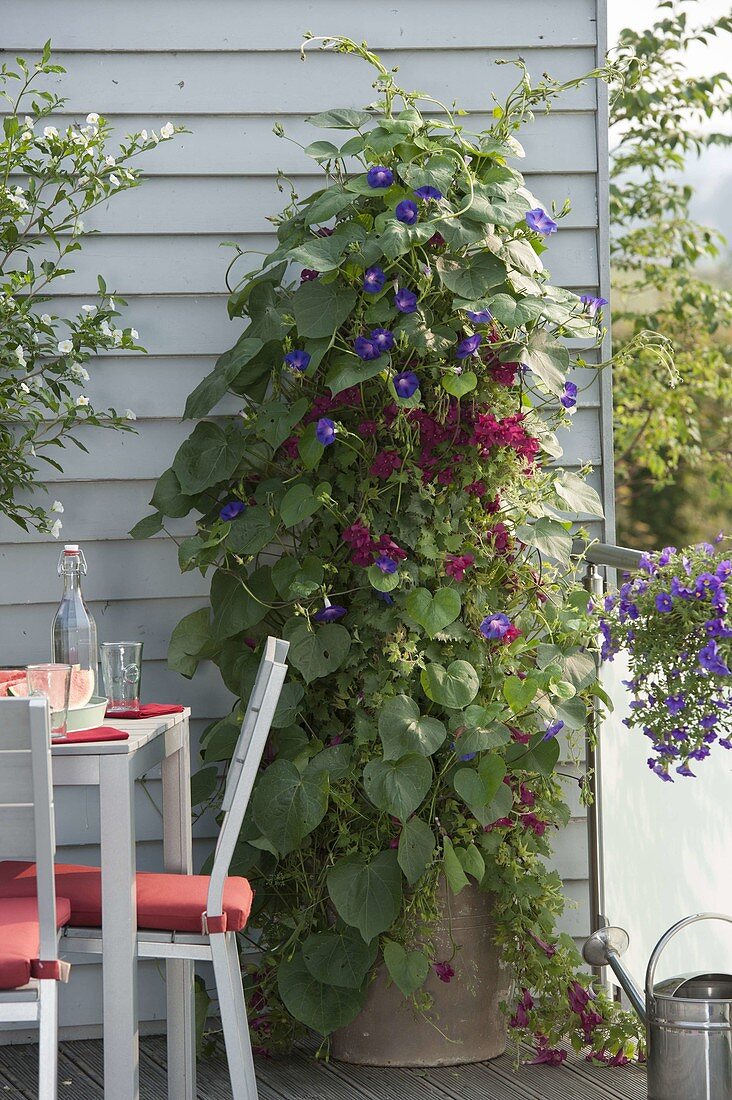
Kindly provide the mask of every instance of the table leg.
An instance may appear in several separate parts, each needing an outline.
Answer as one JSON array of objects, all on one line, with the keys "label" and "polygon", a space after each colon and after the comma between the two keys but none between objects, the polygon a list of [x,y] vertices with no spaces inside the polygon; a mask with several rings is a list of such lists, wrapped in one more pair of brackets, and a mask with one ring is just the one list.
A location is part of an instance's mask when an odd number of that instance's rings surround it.
[{"label": "table leg", "polygon": [[[187,960],[166,960],[167,1010],[168,1091],[169,1100],[195,1100],[196,1094],[194,980],[194,963]],[[163,801],[163,838],[165,871],[179,873],[193,873],[192,851],[190,777],[190,754],[188,722],[184,721],[180,733],[182,740],[180,749],[165,758],[162,767]]]},{"label": "table leg", "polygon": [[101,859],[103,974],[104,1082],[105,1100],[139,1100],[139,1068],[137,982],[137,946],[134,784],[127,756],[110,754],[99,759],[100,779]]}]

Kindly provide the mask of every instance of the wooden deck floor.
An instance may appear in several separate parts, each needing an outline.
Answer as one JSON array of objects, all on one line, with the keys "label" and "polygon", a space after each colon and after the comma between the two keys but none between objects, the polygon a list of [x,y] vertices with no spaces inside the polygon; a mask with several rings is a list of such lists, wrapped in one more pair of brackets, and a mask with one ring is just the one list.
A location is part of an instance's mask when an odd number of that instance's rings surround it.
[{"label": "wooden deck floor", "polygon": [[[646,1074],[639,1068],[611,1069],[574,1060],[561,1069],[525,1066],[515,1072],[510,1058],[504,1057],[489,1063],[425,1071],[392,1069],[388,1070],[319,1063],[303,1052],[282,1059],[258,1059],[259,1100],[646,1100]],[[101,1042],[93,1040],[63,1043],[59,1079],[59,1100],[103,1100]],[[0,1100],[36,1100],[37,1047],[29,1046],[0,1046]],[[167,1100],[164,1039],[150,1036],[142,1040],[141,1061],[141,1100]],[[198,1100],[232,1100],[224,1055],[220,1052],[198,1064]]]}]

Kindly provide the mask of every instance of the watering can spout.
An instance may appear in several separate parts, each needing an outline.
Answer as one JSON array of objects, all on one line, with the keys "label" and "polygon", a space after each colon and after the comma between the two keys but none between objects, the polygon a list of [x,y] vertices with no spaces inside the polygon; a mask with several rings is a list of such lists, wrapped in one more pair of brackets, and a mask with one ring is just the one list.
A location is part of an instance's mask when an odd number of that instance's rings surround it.
[{"label": "watering can spout", "polygon": [[636,1012],[644,1024],[647,1023],[646,1004],[642,993],[621,960],[621,955],[626,951],[629,944],[629,937],[623,929],[609,926],[598,930],[585,941],[582,953],[586,962],[593,966],[609,965],[613,971]]}]

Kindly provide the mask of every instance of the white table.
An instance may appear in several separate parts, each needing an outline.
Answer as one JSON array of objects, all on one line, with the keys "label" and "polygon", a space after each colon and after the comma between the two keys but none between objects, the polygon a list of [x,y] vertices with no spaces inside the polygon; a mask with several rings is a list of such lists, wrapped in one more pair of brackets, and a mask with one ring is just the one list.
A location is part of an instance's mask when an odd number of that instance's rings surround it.
[{"label": "white table", "polygon": [[[156,719],[124,720],[107,719],[107,725],[129,732],[129,740],[52,746],[53,786],[95,786],[99,788],[101,833],[103,1021],[104,1027],[104,1100],[139,1100],[139,1074],[137,988],[137,952],[135,828],[134,803],[135,781],[159,764],[162,769],[164,866],[167,872],[192,873],[189,726],[190,709]],[[168,960],[166,966],[169,1100],[195,1100],[195,1029],[193,991],[193,962]]]}]

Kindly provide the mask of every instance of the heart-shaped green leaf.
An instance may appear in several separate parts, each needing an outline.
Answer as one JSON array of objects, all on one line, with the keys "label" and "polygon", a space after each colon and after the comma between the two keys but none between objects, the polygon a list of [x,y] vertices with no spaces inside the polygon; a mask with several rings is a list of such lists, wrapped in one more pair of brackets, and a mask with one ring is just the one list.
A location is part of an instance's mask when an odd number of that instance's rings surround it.
[{"label": "heart-shaped green leaf", "polygon": [[363,855],[351,855],[339,860],[330,870],[327,875],[328,892],[338,913],[347,924],[358,929],[366,943],[371,943],[374,937],[385,931],[391,926],[399,911],[402,898],[402,880],[395,850],[380,852],[370,863]]},{"label": "heart-shaped green leaf", "polygon": [[433,701],[449,709],[461,709],[471,703],[477,694],[480,686],[480,681],[476,670],[469,662],[458,660],[451,663],[447,668],[435,663],[428,664],[421,674],[421,683],[427,697]]},{"label": "heart-shaped green leaf", "polygon": [[402,945],[390,940],[385,940],[383,948],[383,958],[390,976],[405,997],[409,997],[423,986],[429,972],[429,961],[423,952],[418,950],[406,951]]},{"label": "heart-shaped green leaf", "polygon": [[536,695],[538,686],[535,680],[528,676],[523,680],[513,674],[505,680],[503,687],[503,694],[511,709],[516,713],[523,711],[532,701]]},{"label": "heart-shaped green leaf", "polygon": [[251,506],[233,520],[226,541],[227,549],[241,556],[246,557],[256,554],[273,541],[278,525],[263,506]]},{"label": "heart-shaped green leaf", "polygon": [[431,786],[433,775],[432,765],[428,759],[416,753],[410,753],[396,760],[376,759],[369,762],[364,769],[363,776],[364,787],[368,796],[376,807],[398,818],[403,822],[419,807]]},{"label": "heart-shaped green leaf", "polygon": [[352,928],[346,927],[327,932],[314,933],[305,940],[302,949],[302,955],[306,966],[312,976],[326,984],[352,989],[359,989],[376,958],[378,950],[378,939],[374,939],[371,944],[366,944],[358,933]]},{"label": "heart-shaped green leaf", "polygon": [[433,637],[457,618],[461,610],[461,600],[457,591],[453,588],[441,588],[433,595],[425,588],[415,588],[406,598],[406,609],[409,615],[424,628],[429,637]]},{"label": "heart-shaped green leaf", "polygon": [[472,371],[465,371],[460,374],[450,374],[443,377],[442,382],[442,387],[450,394],[458,399],[468,393],[473,391],[477,386],[477,375]]},{"label": "heart-shaped green leaf", "polygon": [[443,840],[443,864],[445,876],[451,890],[454,894],[458,894],[465,886],[469,885],[469,881],[467,877],[450,839],[446,836]]},{"label": "heart-shaped green leaf", "polygon": [[385,759],[397,759],[407,753],[415,752],[425,756],[431,755],[442,745],[446,737],[446,729],[443,723],[436,719],[428,717],[420,717],[419,709],[412,699],[404,695],[398,695],[388,700],[381,709],[378,722],[379,734],[383,745]]},{"label": "heart-shaped green leaf", "polygon": [[302,620],[290,620],[284,631],[285,637],[290,643],[288,661],[302,676],[306,683],[310,683],[337,670],[346,658],[351,644],[351,636],[345,627],[337,623],[325,624],[312,631]]},{"label": "heart-shaped green leaf", "polygon": [[280,513],[283,523],[286,528],[292,527],[304,521],[316,512],[321,506],[321,502],[317,499],[309,485],[300,483],[291,487],[284,496],[280,505]]},{"label": "heart-shaped green leaf", "polygon": [[430,865],[436,846],[436,842],[433,830],[428,824],[417,817],[412,817],[404,825],[400,834],[398,848],[398,862],[409,884],[414,885]]},{"label": "heart-shaped green leaf", "polygon": [[258,779],[252,801],[252,815],[256,824],[281,855],[285,855],[297,848],[306,835],[316,828],[326,813],[328,802],[328,779],[325,773],[310,775],[307,771],[302,775],[292,762],[285,760],[275,760]]},{"label": "heart-shaped green leaf", "polygon": [[495,818],[490,817],[488,810],[503,784],[503,780],[506,774],[506,767],[502,758],[496,755],[488,755],[482,759],[478,768],[460,768],[455,774],[453,782],[456,791],[468,806],[481,825],[491,824]]},{"label": "heart-shaped green leaf", "polygon": [[284,960],[280,963],[277,974],[278,990],[284,1004],[293,1017],[322,1035],[327,1035],[351,1022],[359,1013],[363,1005],[366,993],[366,986],[358,990],[335,985],[319,981],[308,969],[302,954],[298,953],[290,960]]}]

